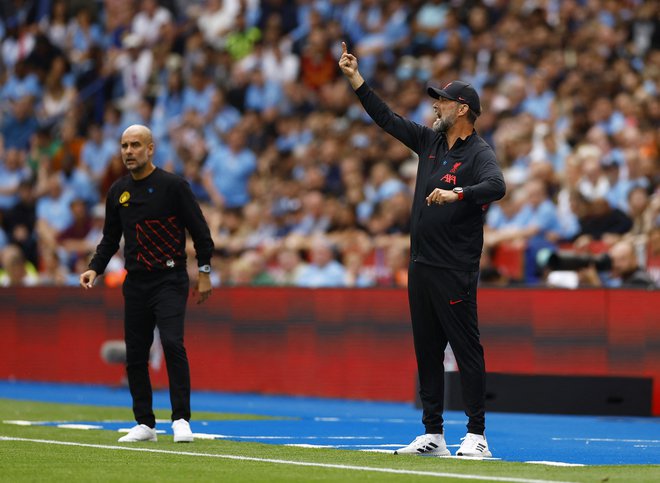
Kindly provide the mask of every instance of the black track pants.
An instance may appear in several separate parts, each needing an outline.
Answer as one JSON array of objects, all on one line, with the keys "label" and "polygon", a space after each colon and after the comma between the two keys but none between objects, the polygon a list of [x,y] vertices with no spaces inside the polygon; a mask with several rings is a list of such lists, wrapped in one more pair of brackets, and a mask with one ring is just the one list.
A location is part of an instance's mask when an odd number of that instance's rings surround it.
[{"label": "black track pants", "polygon": [[420,394],[423,410],[422,421],[427,433],[443,433],[444,371],[444,351],[448,342],[452,347],[460,373],[465,412],[468,417],[467,432],[483,434],[485,426],[485,368],[483,348],[480,342],[478,326],[476,296],[478,272],[467,272],[435,267],[412,261],[409,270],[409,282],[408,291],[414,342],[419,374]]},{"label": "black track pants", "polygon": [[124,325],[127,354],[126,367],[129,387],[133,401],[133,413],[138,424],[145,424],[150,427],[155,427],[155,418],[152,406],[152,388],[148,371],[149,353],[153,340],[154,328],[158,326],[168,373],[170,397],[172,409],[172,420],[190,419],[190,376],[189,365],[184,344],[184,320],[189,288],[189,280],[186,271],[179,270],[156,275],[134,276],[128,275],[123,285],[123,293],[125,301],[125,318]]}]

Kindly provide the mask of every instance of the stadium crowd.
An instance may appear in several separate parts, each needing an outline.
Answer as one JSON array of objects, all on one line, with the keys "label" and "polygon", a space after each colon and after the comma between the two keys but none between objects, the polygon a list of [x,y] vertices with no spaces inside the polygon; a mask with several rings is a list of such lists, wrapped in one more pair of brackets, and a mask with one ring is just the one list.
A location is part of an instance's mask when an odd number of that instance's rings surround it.
[{"label": "stadium crowd", "polygon": [[[185,176],[202,205],[215,241],[213,285],[269,285],[379,287],[406,287],[410,203],[417,161],[411,152],[372,124],[337,68],[343,40],[356,55],[366,80],[398,113],[429,126],[434,114],[424,86],[461,78],[475,85],[484,108],[475,128],[494,148],[507,178],[507,196],[488,210],[481,282],[495,284],[549,284],[548,269],[543,262],[550,252],[569,249],[584,253],[604,253],[621,240],[631,245],[636,263],[660,283],[660,3],[652,0],[464,0],[135,0],[8,0],[0,5],[0,285],[76,285],[102,233],[105,195],[113,181],[125,174],[118,147],[121,131],[135,122],[151,126],[155,139],[155,165]],[[121,253],[110,264],[102,283],[117,286],[124,278]],[[589,285],[594,273],[568,285]]]}]

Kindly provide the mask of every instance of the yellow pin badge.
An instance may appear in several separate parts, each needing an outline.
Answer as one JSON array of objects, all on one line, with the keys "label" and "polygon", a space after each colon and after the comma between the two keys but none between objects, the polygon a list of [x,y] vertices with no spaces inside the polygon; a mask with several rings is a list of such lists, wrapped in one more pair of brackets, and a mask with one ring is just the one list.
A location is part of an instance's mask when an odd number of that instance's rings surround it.
[{"label": "yellow pin badge", "polygon": [[128,202],[130,198],[130,193],[126,191],[125,191],[120,195],[119,199],[119,203],[123,205],[124,206],[128,206]]}]

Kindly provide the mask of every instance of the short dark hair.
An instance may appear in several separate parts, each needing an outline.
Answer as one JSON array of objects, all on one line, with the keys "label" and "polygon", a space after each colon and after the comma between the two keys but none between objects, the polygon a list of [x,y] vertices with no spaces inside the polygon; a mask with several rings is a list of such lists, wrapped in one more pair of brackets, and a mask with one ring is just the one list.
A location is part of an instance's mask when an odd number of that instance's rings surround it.
[{"label": "short dark hair", "polygon": [[478,116],[470,107],[468,110],[467,117],[467,119],[470,123],[475,124],[476,120],[477,120]]}]

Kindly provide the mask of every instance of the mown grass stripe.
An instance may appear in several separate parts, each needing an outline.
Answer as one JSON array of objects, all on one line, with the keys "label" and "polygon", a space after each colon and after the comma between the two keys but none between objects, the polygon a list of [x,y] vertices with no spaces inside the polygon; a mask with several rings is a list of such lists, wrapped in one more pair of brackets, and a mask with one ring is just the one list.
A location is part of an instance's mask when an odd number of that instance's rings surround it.
[{"label": "mown grass stripe", "polygon": [[169,454],[185,456],[205,457],[244,461],[311,467],[318,467],[345,470],[423,476],[472,480],[494,481],[518,483],[570,483],[553,480],[528,479],[524,478],[490,476],[486,475],[475,475],[452,473],[422,471],[372,467],[298,461],[219,454],[176,451],[149,448],[81,443],[76,442],[0,436],[0,441],[14,441],[69,446],[83,447],[101,449],[144,452],[149,453]]}]

